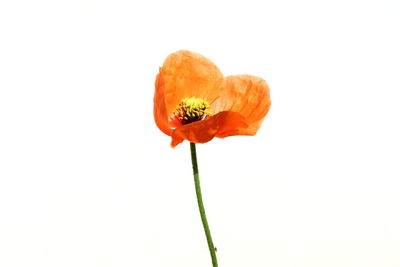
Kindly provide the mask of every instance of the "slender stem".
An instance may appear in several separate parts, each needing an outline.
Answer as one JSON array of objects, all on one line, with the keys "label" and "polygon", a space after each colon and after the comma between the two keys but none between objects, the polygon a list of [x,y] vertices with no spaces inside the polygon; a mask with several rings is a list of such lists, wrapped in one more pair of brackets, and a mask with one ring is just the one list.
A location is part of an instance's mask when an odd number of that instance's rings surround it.
[{"label": "slender stem", "polygon": [[208,224],[204,207],[202,197],[200,184],[198,167],[197,162],[196,148],[195,143],[190,143],[191,156],[192,162],[193,171],[195,186],[196,193],[199,210],[205,233],[210,253],[212,261],[212,266],[214,267],[218,267],[218,266],[215,248],[213,243],[210,230]]}]

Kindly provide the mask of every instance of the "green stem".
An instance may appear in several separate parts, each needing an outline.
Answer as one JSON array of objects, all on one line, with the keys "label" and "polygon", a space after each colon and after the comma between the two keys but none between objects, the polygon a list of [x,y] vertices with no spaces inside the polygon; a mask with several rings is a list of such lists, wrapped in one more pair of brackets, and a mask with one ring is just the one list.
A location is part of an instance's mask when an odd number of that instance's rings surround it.
[{"label": "green stem", "polygon": [[214,267],[218,267],[218,266],[215,248],[213,243],[210,230],[208,224],[204,207],[202,197],[200,183],[199,178],[199,174],[197,162],[196,148],[195,143],[190,143],[191,156],[192,162],[193,171],[195,186],[196,193],[199,210],[205,233],[210,253],[212,261],[212,266]]}]

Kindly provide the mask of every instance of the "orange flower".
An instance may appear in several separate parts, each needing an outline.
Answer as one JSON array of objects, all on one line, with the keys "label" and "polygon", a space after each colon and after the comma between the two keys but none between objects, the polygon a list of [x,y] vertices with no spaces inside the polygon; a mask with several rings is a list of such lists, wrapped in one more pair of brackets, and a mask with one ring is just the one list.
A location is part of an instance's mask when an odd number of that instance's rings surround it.
[{"label": "orange flower", "polygon": [[268,85],[263,79],[249,75],[223,76],[220,70],[208,59],[197,53],[182,50],[168,56],[160,70],[155,83],[154,108],[154,116],[156,124],[161,131],[173,138],[170,146],[174,147],[185,140],[195,143],[205,143],[216,137],[222,138],[235,135],[255,135],[268,111],[271,104]]}]

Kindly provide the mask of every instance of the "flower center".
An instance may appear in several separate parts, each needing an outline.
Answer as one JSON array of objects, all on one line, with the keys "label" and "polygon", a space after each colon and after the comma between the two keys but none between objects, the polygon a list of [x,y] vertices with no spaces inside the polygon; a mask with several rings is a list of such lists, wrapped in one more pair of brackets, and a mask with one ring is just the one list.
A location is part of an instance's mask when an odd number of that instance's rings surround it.
[{"label": "flower center", "polygon": [[192,98],[183,98],[176,108],[174,112],[173,111],[173,116],[179,120],[183,125],[197,121],[202,120],[207,117],[207,116],[212,114],[211,110],[209,108],[209,103],[203,99],[191,97]]}]

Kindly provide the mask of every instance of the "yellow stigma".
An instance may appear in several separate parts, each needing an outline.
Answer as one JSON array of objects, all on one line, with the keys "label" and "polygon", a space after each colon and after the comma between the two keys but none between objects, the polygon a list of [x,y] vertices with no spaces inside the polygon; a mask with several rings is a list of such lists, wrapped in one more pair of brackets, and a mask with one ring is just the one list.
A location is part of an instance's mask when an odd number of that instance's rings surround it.
[{"label": "yellow stigma", "polygon": [[204,119],[207,116],[212,114],[211,110],[209,108],[209,103],[203,99],[191,97],[192,98],[183,98],[179,104],[176,108],[174,112],[174,116],[179,119],[179,120],[182,124],[186,124]]}]

